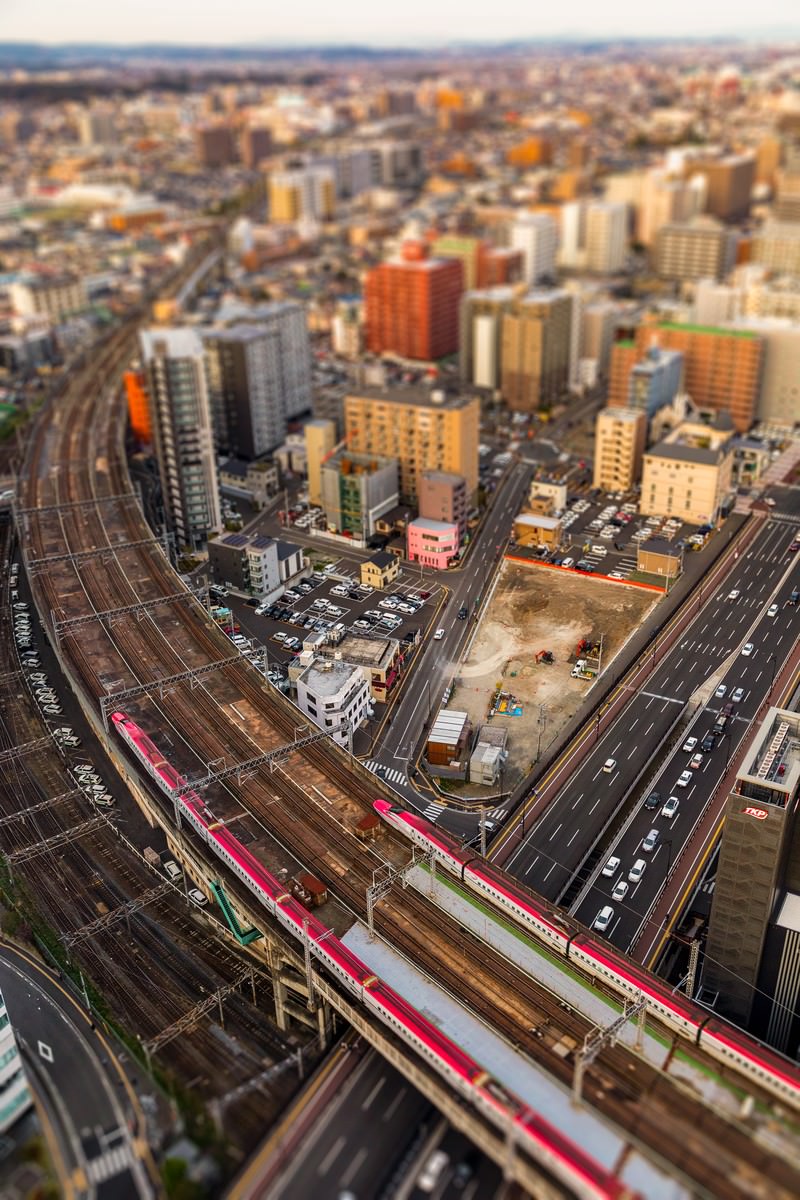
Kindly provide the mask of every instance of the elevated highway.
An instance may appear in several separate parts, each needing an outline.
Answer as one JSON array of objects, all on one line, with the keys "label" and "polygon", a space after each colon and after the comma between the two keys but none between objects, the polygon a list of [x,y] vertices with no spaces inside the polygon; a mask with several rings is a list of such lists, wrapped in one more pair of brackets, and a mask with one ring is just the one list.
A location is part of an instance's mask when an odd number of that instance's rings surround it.
[{"label": "elevated highway", "polygon": [[[403,866],[409,858],[406,841],[385,829],[375,844],[366,844],[356,833],[381,785],[332,744],[318,743],[308,750],[292,749],[299,714],[243,661],[161,693],[157,682],[225,658],[230,645],[197,603],[171,603],[179,584],[132,499],[122,445],[124,419],[115,383],[131,352],[132,331],[125,330],[107,346],[91,371],[77,380],[59,406],[41,417],[20,484],[17,521],[25,559],[51,560],[32,580],[38,607],[48,626],[80,617],[96,618],[61,637],[60,658],[77,694],[126,775],[136,781],[137,770],[102,730],[100,700],[126,688],[154,685],[133,702],[133,712],[174,766],[191,779],[214,774],[215,764],[234,764],[285,746],[280,763],[205,791],[216,815],[258,857],[277,869],[299,861],[322,878],[338,903],[337,919],[344,928],[365,919],[375,872]],[[635,1193],[642,1178],[665,1177],[680,1145],[679,1194],[695,1189],[719,1195],[718,1147],[729,1146],[730,1195],[759,1194],[756,1179],[771,1177],[775,1197],[800,1190],[800,1163],[765,1154],[755,1137],[733,1138],[728,1119],[657,1072],[627,1047],[616,1045],[587,1067],[584,1083],[585,1110],[620,1150],[596,1192],[582,1191],[553,1170],[553,1160],[519,1139],[506,1115],[478,1112],[457,1095],[395,1035],[380,1027],[324,973],[314,967],[314,992],[344,1015],[447,1112],[454,1124],[482,1142],[516,1179],[540,1195]],[[567,1096],[575,1050],[592,1030],[592,1020],[566,1007],[548,987],[417,892],[396,886],[374,905],[375,928],[380,937],[502,1035],[518,1056],[521,1071],[552,1077]],[[177,853],[201,861],[205,851],[175,831],[169,806],[153,802],[150,811],[168,830]],[[242,913],[263,925],[265,915],[231,882]],[[774,1098],[754,1087],[766,1111],[774,1111]],[[208,878],[219,877],[219,864],[207,863]],[[572,1154],[568,1121],[564,1155]],[[149,603],[140,613],[130,611],[141,600]],[[143,798],[149,789],[140,778],[138,786]]]}]

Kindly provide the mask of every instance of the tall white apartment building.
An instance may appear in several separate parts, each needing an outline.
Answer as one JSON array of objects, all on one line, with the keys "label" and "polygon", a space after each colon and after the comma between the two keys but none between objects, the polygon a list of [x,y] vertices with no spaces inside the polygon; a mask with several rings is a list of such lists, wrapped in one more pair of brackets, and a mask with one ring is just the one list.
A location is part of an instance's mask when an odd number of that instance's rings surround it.
[{"label": "tall white apartment building", "polygon": [[330,734],[339,745],[348,744],[348,731],[340,729],[343,721],[354,730],[363,722],[371,703],[371,690],[362,668],[336,658],[318,657],[313,659],[296,680],[297,693],[296,702],[301,711],[310,717],[317,726]]},{"label": "tall white apartment building", "polygon": [[555,277],[558,236],[557,226],[553,218],[545,214],[523,213],[516,218],[511,226],[510,235],[511,248],[522,252],[524,279],[526,283],[533,285]]},{"label": "tall white apartment building", "polygon": [[210,532],[221,530],[221,520],[210,402],[206,378],[203,345],[199,333],[191,328],[160,328],[140,332],[140,340],[156,454],[161,481],[165,520],[168,529],[175,534],[179,547],[199,548],[205,543]]}]

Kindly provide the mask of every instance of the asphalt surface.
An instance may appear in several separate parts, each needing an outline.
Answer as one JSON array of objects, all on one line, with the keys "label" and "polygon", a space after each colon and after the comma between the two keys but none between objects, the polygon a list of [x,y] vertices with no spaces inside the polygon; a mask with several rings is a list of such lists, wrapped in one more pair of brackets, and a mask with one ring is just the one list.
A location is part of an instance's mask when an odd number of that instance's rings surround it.
[{"label": "asphalt surface", "polygon": [[135,1200],[155,1195],[145,1167],[138,1156],[130,1130],[140,1119],[133,1093],[119,1059],[60,980],[25,952],[5,942],[0,947],[0,984],[18,1037],[31,1066],[30,1078],[52,1123],[74,1195],[95,1194],[103,1200]]},{"label": "asphalt surface", "polygon": [[394,1176],[401,1177],[427,1130],[431,1131],[438,1118],[430,1103],[375,1051],[369,1050],[304,1139],[301,1153],[293,1154],[290,1166],[269,1190],[270,1200],[294,1200],[298,1197],[313,1197],[317,1200],[334,1200],[347,1191],[361,1200],[380,1196]]},{"label": "asphalt surface", "polygon": [[[664,839],[671,838],[673,858],[692,828],[691,812],[697,813],[724,766],[727,743],[708,757],[688,789],[674,788],[680,771],[673,760],[651,780],[648,766],[657,758],[677,717],[701,703],[695,692],[713,676],[727,682],[729,695],[737,685],[746,688],[734,725],[743,732],[747,727],[747,714],[755,711],[771,683],[773,661],[782,662],[800,630],[800,613],[786,603],[793,583],[800,583],[800,566],[786,552],[793,536],[794,526],[770,521],[741,557],[712,600],[700,612],[617,719],[605,731],[504,866],[523,883],[552,900],[558,899],[591,849],[599,833],[635,787],[643,800],[651,788],[681,797],[681,807],[671,823],[644,810],[632,823],[622,858],[626,876],[640,840],[650,829],[660,825],[664,830],[660,845],[650,859],[643,879],[616,914],[610,932],[615,943],[626,947],[666,872],[669,848]],[[606,879],[583,901],[578,916],[592,922],[619,876]],[[692,718],[701,736],[713,722],[717,709],[728,701],[711,699],[707,711]],[[755,643],[753,655],[747,659],[738,653],[746,640]],[[774,599],[781,605],[777,618],[766,618],[767,607]],[[614,759],[614,768],[606,773],[603,766],[607,759]],[[735,601],[726,598],[734,588],[741,593]]]}]

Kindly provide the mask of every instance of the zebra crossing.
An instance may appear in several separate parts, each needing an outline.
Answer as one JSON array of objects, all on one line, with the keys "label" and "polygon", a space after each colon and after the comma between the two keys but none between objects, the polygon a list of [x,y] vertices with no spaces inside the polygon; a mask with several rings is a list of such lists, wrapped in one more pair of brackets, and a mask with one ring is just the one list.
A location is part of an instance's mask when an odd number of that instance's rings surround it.
[{"label": "zebra crossing", "polygon": [[438,817],[444,810],[446,806],[434,803],[430,803],[422,812],[422,816],[434,823],[435,823]]},{"label": "zebra crossing", "polygon": [[390,768],[374,760],[365,760],[363,764],[367,769],[385,781],[391,783],[408,783],[407,777],[404,772],[394,768]]},{"label": "zebra crossing", "polygon": [[128,1145],[122,1144],[109,1149],[86,1164],[86,1173],[89,1183],[97,1185],[128,1169],[133,1163]]}]

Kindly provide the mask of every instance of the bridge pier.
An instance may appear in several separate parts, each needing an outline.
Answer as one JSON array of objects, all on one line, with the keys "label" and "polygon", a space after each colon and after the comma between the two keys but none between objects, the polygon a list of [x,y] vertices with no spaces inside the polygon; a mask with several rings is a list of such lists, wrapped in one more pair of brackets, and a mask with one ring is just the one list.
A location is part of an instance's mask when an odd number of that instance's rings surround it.
[{"label": "bridge pier", "polygon": [[283,947],[277,943],[271,943],[268,956],[275,1001],[276,1022],[281,1032],[288,1032],[293,1021],[307,1028],[315,1029],[322,1049],[327,1047],[331,1030],[331,1011],[328,1002],[310,990],[306,978],[298,972],[296,960],[287,955]]}]

